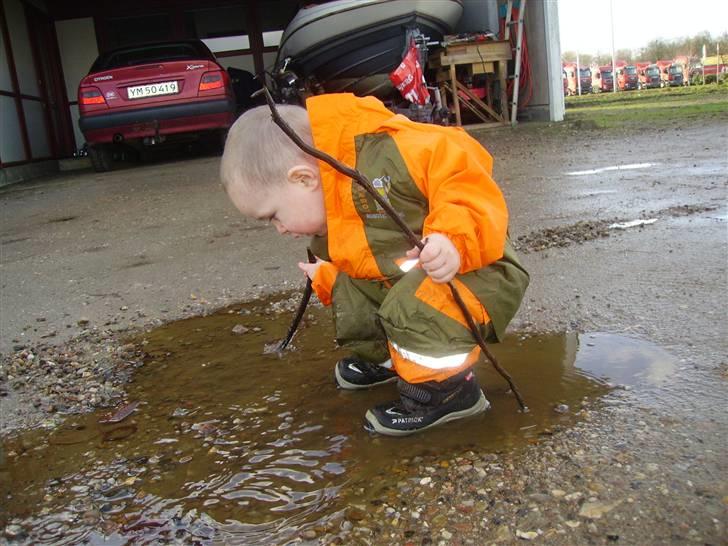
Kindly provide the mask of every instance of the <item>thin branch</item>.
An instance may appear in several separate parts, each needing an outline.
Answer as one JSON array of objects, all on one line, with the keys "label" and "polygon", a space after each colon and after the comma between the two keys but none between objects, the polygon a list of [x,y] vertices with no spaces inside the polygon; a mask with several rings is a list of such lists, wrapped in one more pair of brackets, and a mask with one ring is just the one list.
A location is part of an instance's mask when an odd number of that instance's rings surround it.
[{"label": "thin branch", "polygon": [[[292,339],[302,319],[309,301],[312,294],[312,281],[308,277],[306,283],[302,297],[293,320],[285,338],[280,343],[275,350],[279,354],[284,351]],[[316,263],[316,259],[309,247],[307,249],[308,259],[309,263]]]}]

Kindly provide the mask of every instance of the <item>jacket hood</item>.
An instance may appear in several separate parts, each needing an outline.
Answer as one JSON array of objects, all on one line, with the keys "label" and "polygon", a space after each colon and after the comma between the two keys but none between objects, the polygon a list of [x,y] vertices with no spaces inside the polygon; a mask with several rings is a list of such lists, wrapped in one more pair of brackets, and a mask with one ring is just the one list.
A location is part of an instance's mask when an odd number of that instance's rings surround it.
[{"label": "jacket hood", "polygon": [[[355,169],[355,135],[378,132],[395,115],[390,111],[377,99],[373,97],[367,97],[361,98],[349,93],[327,94],[310,97],[306,102],[315,147],[323,151]],[[322,164],[322,168],[331,168]]]}]

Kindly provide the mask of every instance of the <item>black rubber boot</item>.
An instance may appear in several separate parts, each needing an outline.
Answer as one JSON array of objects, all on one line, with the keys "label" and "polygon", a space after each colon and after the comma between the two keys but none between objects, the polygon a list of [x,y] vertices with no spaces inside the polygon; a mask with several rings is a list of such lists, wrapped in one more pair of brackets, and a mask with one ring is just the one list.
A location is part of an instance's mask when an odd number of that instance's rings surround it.
[{"label": "black rubber boot", "polygon": [[442,382],[430,382],[411,384],[399,379],[398,386],[400,400],[376,406],[365,414],[365,427],[368,431],[393,436],[407,435],[454,420],[479,414],[488,409],[490,405],[471,370],[467,370]]},{"label": "black rubber boot", "polygon": [[347,357],[336,363],[335,370],[335,378],[338,387],[348,390],[366,389],[379,385],[395,381],[398,377],[394,371],[381,365],[373,364],[355,357]]}]

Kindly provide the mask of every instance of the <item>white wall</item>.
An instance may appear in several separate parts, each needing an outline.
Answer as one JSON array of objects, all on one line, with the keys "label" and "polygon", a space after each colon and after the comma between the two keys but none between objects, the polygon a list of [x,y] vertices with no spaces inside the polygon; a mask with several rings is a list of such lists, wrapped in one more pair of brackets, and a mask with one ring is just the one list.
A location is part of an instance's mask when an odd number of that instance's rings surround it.
[{"label": "white wall", "polygon": [[0,157],[4,163],[26,160],[22,142],[20,125],[14,98],[5,96],[0,96],[0,119],[2,119],[0,126]]},{"label": "white wall", "polygon": [[33,158],[48,158],[52,155],[47,128],[47,121],[45,117],[45,112],[43,108],[43,104],[37,101],[26,100],[24,99],[22,103],[31,146],[31,154]]},{"label": "white wall", "polygon": [[226,57],[218,57],[217,60],[220,65],[224,68],[232,67],[235,68],[248,71],[255,74],[254,60],[252,53],[247,55],[242,55]]},{"label": "white wall", "polygon": [[[0,125],[0,157],[3,161],[8,162],[18,161],[23,159],[23,151],[19,136],[20,132],[20,128],[14,99],[10,97],[0,95],[0,118],[2,122]],[[5,53],[4,38],[4,34],[0,28],[0,73],[0,90],[11,92],[13,91],[7,57]]]},{"label": "white wall", "polygon": [[19,0],[5,0],[4,5],[8,28],[11,40],[14,60],[21,93],[38,97],[40,93],[28,33],[28,28],[23,7]]},{"label": "white wall", "polygon": [[[98,55],[98,51],[94,27],[93,18],[78,18],[80,19],[62,20],[55,23],[61,60],[66,86],[66,91],[69,101],[75,101],[77,97],[78,85],[83,77],[87,74],[92,64]],[[81,147],[85,141],[84,137],[78,127],[78,106],[70,106],[70,113],[73,125],[77,148]]]},{"label": "white wall", "polygon": [[562,74],[558,6],[558,2],[547,2],[544,8],[544,25],[547,37],[546,52],[548,67],[549,89],[549,101],[550,121],[561,121],[564,119],[565,109]]},{"label": "white wall", "polygon": [[8,61],[5,51],[4,40],[4,33],[0,27],[0,54],[0,78],[0,90],[11,92],[13,92]]},{"label": "white wall", "polygon": [[[253,56],[251,53],[246,55],[242,55],[227,57],[221,57],[217,58],[218,63],[224,68],[232,67],[248,71],[255,75],[255,69]],[[265,70],[272,71],[277,55],[274,51],[269,53],[263,53],[263,61]]]},{"label": "white wall", "polygon": [[537,0],[527,0],[525,15],[525,30],[527,35],[529,58],[533,83],[533,94],[528,108],[536,119],[547,119],[551,121],[562,121],[564,115],[563,96],[562,69],[560,57],[560,50],[557,2]]},{"label": "white wall", "polygon": [[[28,26],[23,6],[19,0],[5,0],[3,4],[20,93],[39,98],[41,93],[30,41]],[[4,163],[27,161],[24,148],[19,114],[15,98],[0,95],[0,157]],[[51,150],[47,128],[47,122],[42,104],[39,100],[23,99],[21,102],[31,147],[31,159],[37,159],[51,156]],[[9,62],[2,35],[0,38],[0,89],[9,92],[14,92],[10,73]]]}]

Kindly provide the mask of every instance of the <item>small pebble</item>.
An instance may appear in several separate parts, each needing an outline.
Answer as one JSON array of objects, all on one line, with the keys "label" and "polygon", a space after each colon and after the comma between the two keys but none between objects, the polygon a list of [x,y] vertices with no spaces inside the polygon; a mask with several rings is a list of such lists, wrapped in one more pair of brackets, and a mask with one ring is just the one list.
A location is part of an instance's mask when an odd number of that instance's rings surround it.
[{"label": "small pebble", "polygon": [[237,335],[241,335],[247,333],[250,329],[241,324],[236,324],[232,329],[232,333]]}]

